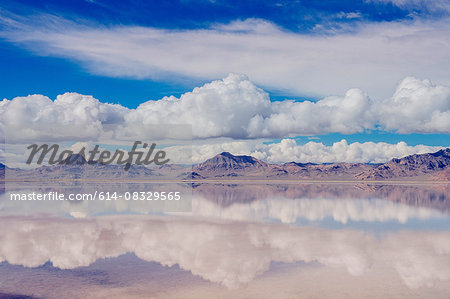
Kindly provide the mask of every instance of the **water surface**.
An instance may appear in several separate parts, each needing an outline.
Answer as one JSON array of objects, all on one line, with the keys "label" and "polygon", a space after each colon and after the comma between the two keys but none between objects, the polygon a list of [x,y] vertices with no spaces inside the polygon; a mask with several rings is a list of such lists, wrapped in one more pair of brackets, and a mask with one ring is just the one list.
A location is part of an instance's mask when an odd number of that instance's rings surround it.
[{"label": "water surface", "polygon": [[155,210],[154,202],[117,200],[111,201],[67,202],[11,201],[8,197],[11,192],[50,192],[89,192],[101,188],[122,193],[135,190],[155,190],[163,187],[142,182],[136,183],[111,182],[106,184],[79,182],[47,183],[41,188],[39,183],[16,183],[7,183],[0,200],[0,293],[28,295],[37,298],[91,298],[206,297],[253,297],[261,298],[326,297],[359,298],[364,297],[445,298],[450,291],[450,186],[446,184],[308,184],[304,183],[276,184],[207,184],[177,183],[177,188],[183,192],[189,210]]}]

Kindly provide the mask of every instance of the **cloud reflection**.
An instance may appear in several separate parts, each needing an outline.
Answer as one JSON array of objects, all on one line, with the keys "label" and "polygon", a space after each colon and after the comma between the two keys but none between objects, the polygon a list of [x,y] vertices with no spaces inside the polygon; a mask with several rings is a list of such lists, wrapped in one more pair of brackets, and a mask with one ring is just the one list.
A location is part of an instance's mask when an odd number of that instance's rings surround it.
[{"label": "cloud reflection", "polygon": [[337,222],[345,224],[349,221],[381,222],[394,221],[405,223],[409,220],[414,219],[418,219],[422,220],[436,218],[441,218],[446,217],[441,212],[429,208],[415,207],[379,199],[339,199],[307,198],[295,199],[277,198],[273,198],[247,203],[239,203],[231,205],[227,207],[221,207],[204,199],[198,198],[193,199],[193,214],[198,216],[211,217],[223,219],[242,220],[257,220],[272,219],[280,221],[283,223],[294,223],[298,220],[303,219],[310,221],[320,221],[330,218]]},{"label": "cloud reflection", "polygon": [[188,218],[144,216],[111,216],[92,219],[69,219],[25,217],[10,217],[0,217],[0,245],[0,260],[29,267],[37,267],[49,261],[56,267],[67,269],[90,265],[99,258],[115,257],[128,252],[132,252],[145,261],[154,261],[168,266],[177,265],[207,280],[232,288],[242,286],[269,269],[271,262],[317,262],[327,267],[345,268],[351,275],[363,275],[376,265],[394,268],[405,284],[412,289],[432,285],[438,281],[446,281],[450,279],[450,232],[416,232],[408,231],[385,234],[381,237],[351,229],[333,230],[310,227],[300,227],[272,224],[202,220]]}]

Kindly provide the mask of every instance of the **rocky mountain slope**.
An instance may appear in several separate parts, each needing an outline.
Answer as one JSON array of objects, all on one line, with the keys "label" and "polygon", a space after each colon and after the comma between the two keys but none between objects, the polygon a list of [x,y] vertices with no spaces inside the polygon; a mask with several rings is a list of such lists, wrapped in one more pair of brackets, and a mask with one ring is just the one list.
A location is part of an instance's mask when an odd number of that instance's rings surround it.
[{"label": "rocky mountain slope", "polygon": [[372,166],[366,164],[354,163],[319,164],[307,163],[305,164],[293,162],[282,164],[269,164],[250,156],[236,156],[226,152],[224,152],[193,167],[193,178],[231,178],[235,177],[256,178],[281,179],[297,179],[301,178],[306,179],[348,179],[359,173],[370,169]]},{"label": "rocky mountain slope", "polygon": [[432,175],[436,178],[443,176],[445,177],[445,172],[448,172],[450,164],[450,148],[442,150],[435,153],[419,154],[407,156],[399,159],[393,159],[387,163],[385,163],[374,168],[356,175],[356,179],[367,180],[387,179],[424,176]]}]

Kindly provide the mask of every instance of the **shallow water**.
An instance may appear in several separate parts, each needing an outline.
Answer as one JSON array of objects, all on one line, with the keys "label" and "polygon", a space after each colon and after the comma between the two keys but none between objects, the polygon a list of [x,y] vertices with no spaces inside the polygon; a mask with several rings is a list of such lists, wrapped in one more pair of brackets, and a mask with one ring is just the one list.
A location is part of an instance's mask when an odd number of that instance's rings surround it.
[{"label": "shallow water", "polygon": [[[0,293],[26,295],[38,298],[83,298],[216,297],[247,297],[263,298],[326,297],[359,298],[364,297],[445,298],[450,292],[450,184],[363,184],[273,183],[219,184],[166,183],[162,184],[109,182],[19,183],[10,182],[6,185],[0,199]],[[10,201],[10,194],[16,192],[34,192],[88,193],[100,190],[121,193],[147,190],[179,190],[183,194],[182,204],[175,208],[168,202],[162,204],[146,200],[76,201]]]}]

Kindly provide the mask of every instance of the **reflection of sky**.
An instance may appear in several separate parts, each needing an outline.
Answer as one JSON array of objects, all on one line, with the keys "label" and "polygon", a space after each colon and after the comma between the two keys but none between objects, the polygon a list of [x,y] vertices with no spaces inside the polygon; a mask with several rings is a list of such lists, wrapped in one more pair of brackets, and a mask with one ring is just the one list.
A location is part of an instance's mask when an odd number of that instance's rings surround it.
[{"label": "reflection of sky", "polygon": [[391,223],[398,224],[405,228],[416,220],[426,225],[429,220],[449,228],[450,217],[440,211],[422,207],[416,207],[379,199],[344,199],[302,198],[297,199],[275,198],[270,198],[249,203],[238,203],[225,207],[220,207],[213,203],[197,198],[193,198],[193,214],[197,216],[243,221],[273,221],[287,224],[310,225],[323,225],[328,227],[336,225],[340,227],[354,227],[360,223],[372,223],[368,227],[374,223]]},{"label": "reflection of sky", "polygon": [[[428,229],[444,230],[450,228],[449,199],[445,197],[445,190],[431,189],[421,194],[405,187],[404,194],[396,190],[399,195],[394,198],[386,198],[385,193],[375,191],[359,198],[345,189],[336,194],[333,188],[327,194],[325,185],[317,191],[307,192],[290,192],[281,190],[272,193],[253,187],[246,188],[229,186],[223,189],[216,188],[212,194],[208,189],[191,190],[189,186],[170,184],[124,184],[124,186],[116,186],[112,191],[122,195],[124,191],[147,191],[176,190],[181,192],[182,200],[178,202],[170,202],[126,201],[122,198],[116,201],[13,201],[9,200],[10,193],[35,191],[30,187],[23,189],[17,187],[0,195],[0,215],[18,215],[49,214],[61,217],[73,217],[77,218],[121,214],[160,214],[178,212],[178,216],[192,216],[209,219],[221,219],[230,221],[272,222],[304,226],[311,225],[329,228],[340,228],[349,227],[367,230]],[[77,193],[94,193],[100,185],[73,185],[66,188],[56,187],[48,187],[40,191],[46,193],[50,191]],[[411,192],[415,197],[409,199]],[[444,211],[440,207],[447,207]]]},{"label": "reflection of sky", "polygon": [[352,276],[361,276],[377,267],[391,268],[407,287],[414,289],[431,286],[450,279],[450,232],[414,231],[404,231],[388,233],[380,236],[352,229],[332,230],[314,227],[299,227],[282,224],[255,223],[160,216],[110,216],[87,219],[73,219],[26,217],[2,217],[0,225],[9,229],[1,231],[0,238],[1,247],[0,259],[10,263],[30,267],[39,267],[49,261],[56,267],[63,269],[71,269],[88,266],[102,258],[114,258],[131,251],[143,261],[154,262],[169,266],[177,265],[181,268],[212,282],[231,288],[238,288],[250,282],[269,270],[272,262],[281,262],[285,263],[302,262],[307,263],[316,262],[325,267],[341,269]]},{"label": "reflection of sky", "polygon": [[403,223],[394,220],[369,222],[361,221],[353,221],[351,220],[345,224],[337,222],[330,218],[325,219],[321,221],[313,222],[302,219],[296,221],[295,225],[300,226],[311,225],[331,229],[337,229],[352,228],[366,231],[382,233],[388,231],[395,231],[409,229],[407,230],[422,231],[448,231],[450,228],[450,218],[447,216],[444,217],[421,219],[408,219],[407,222]]},{"label": "reflection of sky", "polygon": [[[318,188],[321,194],[299,190],[271,193],[268,189],[227,187],[223,190],[215,187],[214,197],[203,189],[193,189],[192,212],[172,213],[154,215],[146,202],[83,202],[76,204],[65,202],[9,202],[3,193],[0,203],[0,292],[32,294],[44,297],[57,298],[65,294],[89,297],[92,291],[100,296],[137,297],[143,294],[159,297],[210,297],[216,294],[226,297],[248,297],[275,296],[275,291],[294,297],[302,292],[306,296],[325,296],[345,297],[349,294],[359,297],[382,297],[391,296],[439,298],[450,292],[450,224],[448,210],[437,208],[446,205],[442,190],[423,192],[430,198],[439,198],[438,206],[424,196],[424,201],[385,197],[370,193],[359,198],[346,191],[333,196],[322,187]],[[379,289],[380,284],[391,289]],[[419,193],[405,190],[404,194]]]}]

